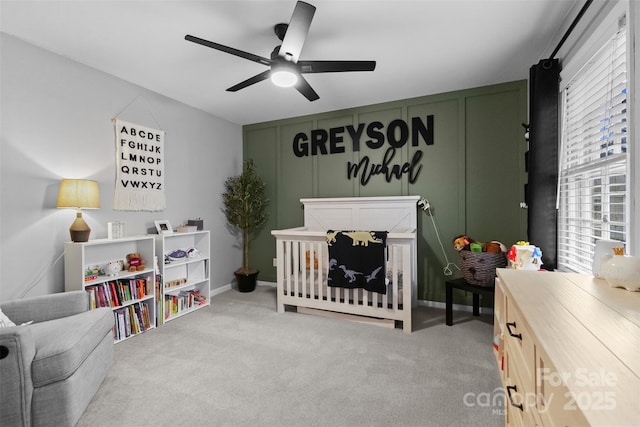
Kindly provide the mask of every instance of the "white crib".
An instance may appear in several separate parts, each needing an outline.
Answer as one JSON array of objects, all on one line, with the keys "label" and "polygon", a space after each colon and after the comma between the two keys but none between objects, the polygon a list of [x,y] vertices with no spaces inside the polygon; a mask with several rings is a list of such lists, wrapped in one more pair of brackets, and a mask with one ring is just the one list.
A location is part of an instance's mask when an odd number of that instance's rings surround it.
[{"label": "white crib", "polygon": [[[418,196],[396,196],[388,197],[328,198],[300,199],[304,206],[304,226],[285,230],[274,230],[270,233],[276,238],[277,295],[277,312],[284,312],[286,306],[294,306],[301,312],[337,317],[357,316],[356,320],[395,327],[395,321],[401,321],[405,332],[412,332],[412,308],[416,306],[417,282],[416,247],[417,207]],[[364,230],[387,231],[387,262],[386,266],[387,294],[381,294],[360,289],[347,289],[327,286],[328,260],[328,249],[325,235],[328,230]]]}]

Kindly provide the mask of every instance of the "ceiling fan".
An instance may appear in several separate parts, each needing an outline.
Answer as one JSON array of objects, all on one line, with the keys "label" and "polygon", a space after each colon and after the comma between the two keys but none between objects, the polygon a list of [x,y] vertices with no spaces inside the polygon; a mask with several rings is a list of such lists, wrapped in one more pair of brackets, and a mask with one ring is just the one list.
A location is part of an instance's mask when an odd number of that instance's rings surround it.
[{"label": "ceiling fan", "polygon": [[307,3],[298,1],[295,7],[289,24],[277,24],[274,28],[275,33],[282,43],[274,49],[269,58],[264,57],[189,35],[184,36],[186,40],[250,60],[268,66],[269,69],[227,89],[227,91],[234,92],[269,78],[278,86],[289,87],[293,86],[310,101],[318,100],[319,96],[302,75],[308,73],[317,73],[363,71],[373,71],[376,65],[376,61],[303,61],[299,59],[316,7]]}]

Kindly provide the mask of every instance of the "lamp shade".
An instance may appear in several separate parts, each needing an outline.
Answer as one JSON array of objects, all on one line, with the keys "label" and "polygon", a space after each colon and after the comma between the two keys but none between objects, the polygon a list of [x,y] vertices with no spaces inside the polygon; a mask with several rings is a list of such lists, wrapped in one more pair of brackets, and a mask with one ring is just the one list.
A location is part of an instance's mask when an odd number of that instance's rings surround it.
[{"label": "lamp shade", "polygon": [[94,209],[100,208],[100,202],[99,187],[97,181],[74,179],[63,179],[60,184],[56,208]]},{"label": "lamp shade", "polygon": [[82,217],[81,209],[96,209],[100,208],[100,200],[98,183],[96,181],[72,179],[63,179],[60,184],[57,202],[57,208],[72,208],[77,209],[76,218],[69,229],[72,242],[88,242],[90,234],[90,228]]}]

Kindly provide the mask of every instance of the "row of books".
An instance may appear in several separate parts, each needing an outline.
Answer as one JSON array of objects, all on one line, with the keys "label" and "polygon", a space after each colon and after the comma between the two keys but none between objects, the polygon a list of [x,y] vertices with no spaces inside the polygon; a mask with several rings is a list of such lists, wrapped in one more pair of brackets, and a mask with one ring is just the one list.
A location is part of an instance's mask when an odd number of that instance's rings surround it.
[{"label": "row of books", "polygon": [[117,340],[121,340],[133,335],[143,332],[152,327],[151,326],[148,303],[144,302],[139,302],[114,310],[115,323],[114,332],[114,338]]},{"label": "row of books", "polygon": [[114,280],[91,286],[87,286],[85,289],[90,295],[92,308],[103,307],[119,307],[130,301],[142,299],[149,295],[152,290],[149,282],[150,278],[138,278]]},{"label": "row of books", "polygon": [[203,305],[207,304],[206,296],[202,295],[199,290],[195,289],[191,290],[184,290],[175,295],[167,294],[164,299],[164,318],[167,319],[178,314],[183,311]]}]

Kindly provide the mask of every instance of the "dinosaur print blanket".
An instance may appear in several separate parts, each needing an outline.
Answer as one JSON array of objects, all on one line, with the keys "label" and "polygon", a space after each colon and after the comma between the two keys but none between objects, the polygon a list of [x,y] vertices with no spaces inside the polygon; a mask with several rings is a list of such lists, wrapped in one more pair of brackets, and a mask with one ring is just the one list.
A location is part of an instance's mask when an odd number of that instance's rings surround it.
[{"label": "dinosaur print blanket", "polygon": [[382,294],[386,294],[386,285],[385,280],[386,276],[385,267],[386,261],[385,256],[387,231],[338,231],[328,230],[327,237],[329,260],[328,285],[333,287],[360,288]]}]

